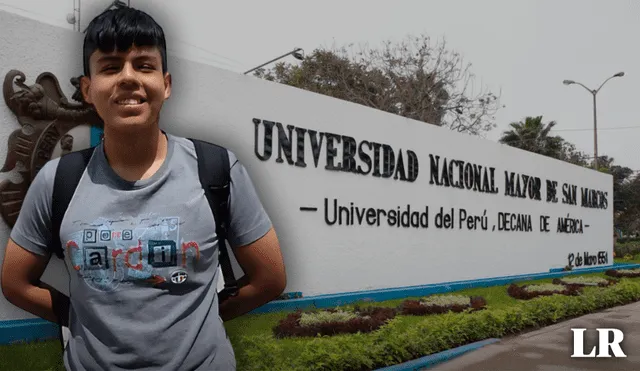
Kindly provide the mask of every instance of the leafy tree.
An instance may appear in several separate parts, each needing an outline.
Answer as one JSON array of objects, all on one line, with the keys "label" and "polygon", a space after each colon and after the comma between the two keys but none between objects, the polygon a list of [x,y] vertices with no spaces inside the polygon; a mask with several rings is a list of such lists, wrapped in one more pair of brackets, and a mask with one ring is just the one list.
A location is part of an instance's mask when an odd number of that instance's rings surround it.
[{"label": "leafy tree", "polygon": [[[633,180],[633,176],[634,172],[631,168],[617,165],[614,165],[614,158],[605,155],[603,156],[599,156],[598,167],[599,165],[598,171],[610,174],[613,176],[613,186],[614,194],[618,194],[623,191],[625,183]],[[587,166],[593,167],[593,161]]]},{"label": "leafy tree", "polygon": [[433,44],[428,36],[422,35],[417,37],[411,36],[400,42],[385,41],[380,48],[361,47],[357,51],[351,43],[347,47],[317,48],[297,66],[283,62],[268,70],[258,69],[254,74],[258,77],[359,104],[460,132],[481,135],[495,127],[494,115],[499,105],[497,96],[491,92],[480,91],[476,93],[472,92],[473,74],[469,73],[470,65],[464,62],[459,53],[447,50],[445,42]]},{"label": "leafy tree", "polygon": [[589,162],[589,156],[583,152],[577,150],[574,144],[567,141],[560,136],[551,136],[550,132],[558,124],[554,121],[544,124],[542,115],[535,117],[526,117],[523,121],[510,123],[510,130],[504,131],[499,141],[504,144],[532,152],[555,158],[564,161],[581,166],[588,166]]},{"label": "leafy tree", "polygon": [[627,233],[635,233],[640,231],[640,173],[629,176],[626,181],[624,181],[620,184],[617,193],[614,189],[615,209],[615,225]]},{"label": "leafy tree", "polygon": [[526,117],[524,121],[513,122],[509,125],[510,129],[503,132],[499,142],[507,145],[543,155],[559,159],[563,159],[567,150],[573,148],[566,145],[564,139],[559,136],[551,136],[550,132],[557,124],[554,120],[546,124],[542,122],[542,115],[535,117]]},{"label": "leafy tree", "polygon": [[[606,156],[599,156],[598,170],[605,173],[611,174],[613,178],[614,218],[616,224],[620,228],[628,232],[640,229],[640,220],[637,219],[640,217],[640,179],[639,174],[634,176],[634,171],[630,168],[617,165],[614,165],[614,158]],[[593,167],[593,162],[588,166]]]},{"label": "leafy tree", "polygon": [[[544,123],[541,116],[527,117],[523,121],[511,123],[509,130],[504,131],[499,141],[508,145],[568,162],[580,166],[593,168],[593,158],[576,149],[575,145],[565,140],[560,136],[554,136],[550,135],[551,130],[558,124],[554,121]],[[615,165],[615,159],[605,155],[599,156],[598,171],[613,175],[613,206],[615,225],[627,233],[640,230],[640,174],[635,175],[631,168]]]},{"label": "leafy tree", "polygon": [[589,155],[583,152],[577,150],[574,144],[567,141],[563,139],[561,156],[558,159],[580,166],[589,166]]}]

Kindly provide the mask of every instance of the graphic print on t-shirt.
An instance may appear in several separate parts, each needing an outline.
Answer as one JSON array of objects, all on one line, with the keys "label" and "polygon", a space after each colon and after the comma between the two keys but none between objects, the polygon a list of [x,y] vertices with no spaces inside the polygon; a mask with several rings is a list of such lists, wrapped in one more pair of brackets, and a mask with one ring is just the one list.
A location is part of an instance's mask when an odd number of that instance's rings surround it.
[{"label": "graphic print on t-shirt", "polygon": [[154,215],[146,215],[133,219],[123,219],[117,220],[101,218],[91,223],[75,223],[76,230],[66,244],[66,251],[74,268],[89,286],[99,291],[112,291],[123,285],[131,285],[135,282],[152,285],[162,283],[181,284],[188,280],[188,263],[200,258],[199,244],[193,241],[183,242],[180,237],[180,217],[165,217]]}]

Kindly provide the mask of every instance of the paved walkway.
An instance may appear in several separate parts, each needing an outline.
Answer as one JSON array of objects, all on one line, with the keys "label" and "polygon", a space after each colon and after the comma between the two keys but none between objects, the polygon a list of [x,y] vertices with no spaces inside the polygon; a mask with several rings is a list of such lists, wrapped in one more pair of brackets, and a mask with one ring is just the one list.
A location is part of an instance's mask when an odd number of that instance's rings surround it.
[{"label": "paved walkway", "polygon": [[[466,370],[479,371],[593,371],[597,370],[640,371],[640,302],[613,308],[600,312],[587,315],[517,336],[503,339],[499,342],[461,356],[450,361],[428,369],[430,371],[462,371]],[[598,344],[596,328],[616,328],[625,332],[621,347],[627,358],[571,358],[573,351],[573,334],[570,328],[586,328],[584,352],[586,355]]]}]

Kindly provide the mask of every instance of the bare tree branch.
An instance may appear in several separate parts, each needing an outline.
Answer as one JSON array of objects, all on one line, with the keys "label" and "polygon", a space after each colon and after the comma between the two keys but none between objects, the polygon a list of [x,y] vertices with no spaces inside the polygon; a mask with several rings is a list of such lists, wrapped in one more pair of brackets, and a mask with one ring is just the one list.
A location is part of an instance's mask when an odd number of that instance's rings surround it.
[{"label": "bare tree branch", "polygon": [[474,92],[475,77],[470,71],[471,65],[463,61],[459,53],[448,50],[444,40],[434,44],[428,35],[410,36],[399,42],[385,41],[380,48],[372,48],[365,44],[356,48],[352,43],[346,46],[317,49],[299,65],[280,63],[270,70],[256,70],[255,75],[262,78],[360,104],[431,124],[446,127],[455,131],[481,135],[495,127],[495,114],[500,105],[498,96],[486,90]]}]

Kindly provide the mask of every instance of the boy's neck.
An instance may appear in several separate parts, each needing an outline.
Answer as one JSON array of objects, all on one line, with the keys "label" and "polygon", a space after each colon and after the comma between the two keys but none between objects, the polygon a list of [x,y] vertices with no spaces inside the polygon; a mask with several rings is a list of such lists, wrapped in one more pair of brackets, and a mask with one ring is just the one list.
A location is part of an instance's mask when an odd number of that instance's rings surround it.
[{"label": "boy's neck", "polygon": [[168,144],[167,146],[168,137],[159,129],[157,125],[153,125],[147,129],[133,131],[119,131],[110,129],[105,125],[103,142],[104,152],[110,167],[122,178],[128,181],[135,181],[150,178],[162,165],[166,157]]}]

